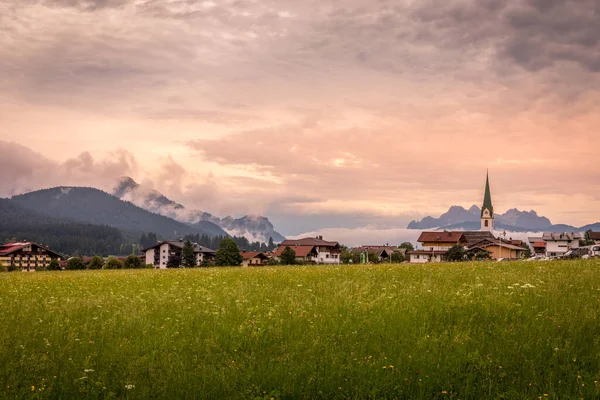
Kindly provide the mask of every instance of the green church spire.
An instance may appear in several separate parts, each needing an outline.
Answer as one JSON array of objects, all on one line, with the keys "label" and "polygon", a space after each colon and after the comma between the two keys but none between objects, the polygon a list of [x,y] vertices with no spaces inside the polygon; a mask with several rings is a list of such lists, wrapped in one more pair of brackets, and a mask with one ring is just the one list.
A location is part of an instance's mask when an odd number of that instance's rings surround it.
[{"label": "green church spire", "polygon": [[483,213],[486,208],[490,211],[490,216],[493,216],[493,209],[489,184],[489,175],[487,171],[486,172],[486,183],[484,199],[483,204],[481,211],[483,217]]}]

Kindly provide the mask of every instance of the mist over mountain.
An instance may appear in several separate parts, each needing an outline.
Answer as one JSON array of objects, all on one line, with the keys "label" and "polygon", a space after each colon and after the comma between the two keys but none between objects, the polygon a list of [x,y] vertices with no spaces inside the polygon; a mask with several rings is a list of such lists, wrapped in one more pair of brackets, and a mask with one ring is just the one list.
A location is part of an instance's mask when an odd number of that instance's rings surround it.
[{"label": "mist over mountain", "polygon": [[[207,229],[203,229],[185,224],[167,217],[150,212],[131,203],[119,199],[105,192],[94,188],[78,187],[58,187],[31,192],[13,197],[12,201],[20,206],[44,215],[56,218],[66,218],[71,220],[93,224],[105,225],[117,228],[124,232],[127,236],[137,238],[143,233],[153,232],[165,238],[175,238],[190,234],[206,234],[210,236],[216,236]],[[221,229],[215,226],[212,230],[218,230],[219,234],[223,234]]]},{"label": "mist over mountain", "polygon": [[128,201],[148,211],[168,217],[202,230],[216,233],[215,227],[232,236],[243,236],[252,242],[258,241],[266,244],[271,236],[275,243],[282,242],[286,238],[276,231],[272,223],[265,216],[251,216],[247,215],[240,218],[227,217],[221,218],[206,212],[188,209],[183,205],[171,200],[153,188],[139,184],[129,177],[121,177],[112,193],[117,198]]},{"label": "mist over mountain", "polygon": [[[560,224],[555,225],[547,218],[543,216],[539,216],[536,211],[521,211],[515,208],[507,210],[504,214],[495,214],[495,228],[517,232],[540,231],[583,231],[589,229],[598,229],[600,223],[592,224],[581,227],[575,227],[570,225]],[[442,214],[439,218],[428,216],[419,221],[413,221],[409,223],[407,229],[431,229],[435,228],[452,229],[479,230],[480,226],[481,209],[478,206],[474,205],[467,210],[461,206],[451,206],[447,212]]]}]

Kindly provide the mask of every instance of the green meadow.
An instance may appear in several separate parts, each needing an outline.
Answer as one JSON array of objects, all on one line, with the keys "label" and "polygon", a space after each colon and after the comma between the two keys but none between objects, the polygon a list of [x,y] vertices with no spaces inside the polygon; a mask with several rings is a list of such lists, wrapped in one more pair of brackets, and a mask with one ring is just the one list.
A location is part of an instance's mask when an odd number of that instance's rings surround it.
[{"label": "green meadow", "polygon": [[0,274],[0,398],[37,398],[41,399],[102,398],[212,398],[269,399],[273,398],[474,399],[600,398],[600,260],[554,262],[503,262],[413,265],[277,267],[269,268],[217,268],[156,271],[152,270],[73,271]]}]

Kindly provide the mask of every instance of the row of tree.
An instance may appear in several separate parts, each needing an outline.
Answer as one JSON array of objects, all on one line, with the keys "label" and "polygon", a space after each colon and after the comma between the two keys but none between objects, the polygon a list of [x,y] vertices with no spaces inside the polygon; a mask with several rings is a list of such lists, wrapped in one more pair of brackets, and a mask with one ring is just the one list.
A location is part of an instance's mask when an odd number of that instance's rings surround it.
[{"label": "row of tree", "polygon": [[[95,256],[86,264],[81,257],[73,257],[68,260],[65,267],[66,270],[82,270],[86,269],[90,270],[101,269],[140,269],[145,267],[140,257],[134,255],[130,255],[123,261],[113,257],[110,258],[105,262],[103,258],[99,256]],[[52,259],[46,270],[61,270],[60,264],[57,259]]]}]

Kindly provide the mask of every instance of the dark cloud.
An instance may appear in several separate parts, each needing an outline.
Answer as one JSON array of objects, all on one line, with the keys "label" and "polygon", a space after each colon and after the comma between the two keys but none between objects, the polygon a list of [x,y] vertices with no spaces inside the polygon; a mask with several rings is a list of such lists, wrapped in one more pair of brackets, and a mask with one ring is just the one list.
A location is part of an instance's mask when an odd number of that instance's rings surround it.
[{"label": "dark cloud", "polygon": [[126,175],[130,176],[137,174],[137,161],[133,155],[125,150],[119,150],[112,153],[105,159],[95,159],[89,152],[85,152],[73,158],[67,159],[63,162],[56,162],[24,146],[15,143],[0,141],[0,168],[5,180],[0,191],[0,196],[9,196],[48,187],[73,185],[78,186],[94,186],[107,190],[111,188],[119,177]]}]

